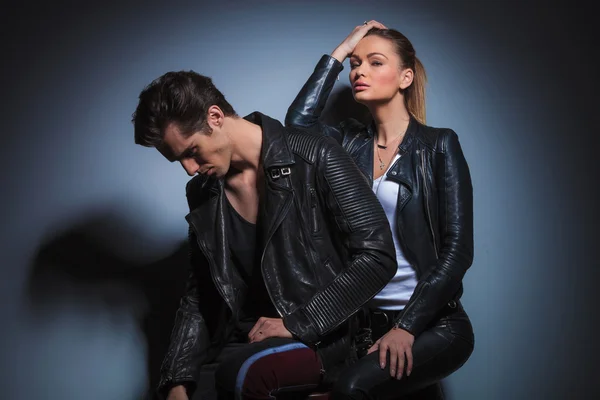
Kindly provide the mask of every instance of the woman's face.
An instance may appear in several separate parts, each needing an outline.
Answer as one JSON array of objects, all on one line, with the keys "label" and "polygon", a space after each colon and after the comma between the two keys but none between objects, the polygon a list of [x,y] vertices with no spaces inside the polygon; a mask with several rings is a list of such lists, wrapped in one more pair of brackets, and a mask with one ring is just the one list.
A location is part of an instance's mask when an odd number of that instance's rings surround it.
[{"label": "woman's face", "polygon": [[358,43],[350,57],[350,79],[354,97],[357,102],[365,104],[387,102],[400,94],[399,90],[408,87],[412,81],[412,69],[401,69],[402,62],[391,41],[377,36],[372,35],[364,38]]}]

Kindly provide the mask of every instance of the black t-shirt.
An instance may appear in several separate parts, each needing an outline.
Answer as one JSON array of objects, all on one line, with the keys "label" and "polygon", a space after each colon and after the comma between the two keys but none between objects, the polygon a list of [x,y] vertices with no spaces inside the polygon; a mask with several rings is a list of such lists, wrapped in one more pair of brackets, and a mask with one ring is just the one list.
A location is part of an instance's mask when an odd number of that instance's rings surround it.
[{"label": "black t-shirt", "polygon": [[260,266],[263,249],[263,242],[260,232],[260,214],[256,225],[252,224],[241,216],[227,200],[228,210],[227,216],[228,222],[227,230],[231,257],[232,262],[248,286],[248,291],[241,310],[238,323],[239,334],[247,334],[259,317],[279,317],[272,303],[265,286]]}]

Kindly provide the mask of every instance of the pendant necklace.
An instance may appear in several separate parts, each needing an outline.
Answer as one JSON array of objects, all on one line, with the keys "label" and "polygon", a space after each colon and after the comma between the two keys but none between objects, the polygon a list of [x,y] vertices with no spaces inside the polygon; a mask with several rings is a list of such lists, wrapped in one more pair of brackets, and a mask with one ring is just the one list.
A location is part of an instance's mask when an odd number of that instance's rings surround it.
[{"label": "pendant necklace", "polygon": [[[388,146],[386,145],[379,145],[381,144],[376,143],[377,147],[376,150],[379,161],[380,165],[379,163],[380,170],[384,170],[386,164],[382,159],[380,155],[379,150],[380,149],[386,150]],[[397,140],[402,137],[405,132],[403,132],[403,133],[397,136],[391,143],[393,143]],[[390,161],[394,158],[398,149],[396,149],[392,155]]]}]

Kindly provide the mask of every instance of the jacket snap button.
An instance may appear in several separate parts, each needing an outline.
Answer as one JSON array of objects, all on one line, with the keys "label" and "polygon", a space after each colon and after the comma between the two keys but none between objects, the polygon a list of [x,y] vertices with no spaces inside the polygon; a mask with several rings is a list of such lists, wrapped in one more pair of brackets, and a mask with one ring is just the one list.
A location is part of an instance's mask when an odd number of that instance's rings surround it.
[{"label": "jacket snap button", "polygon": [[396,171],[392,171],[391,173],[392,175],[396,175],[398,173]]}]

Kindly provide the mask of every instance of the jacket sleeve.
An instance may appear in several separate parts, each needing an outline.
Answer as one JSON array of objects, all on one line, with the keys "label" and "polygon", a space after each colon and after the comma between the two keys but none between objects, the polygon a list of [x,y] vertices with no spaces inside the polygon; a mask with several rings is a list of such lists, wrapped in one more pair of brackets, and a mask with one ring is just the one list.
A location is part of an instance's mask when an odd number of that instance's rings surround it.
[{"label": "jacket sleeve", "polygon": [[436,265],[427,276],[422,277],[407,305],[396,322],[397,326],[417,336],[421,333],[443,307],[454,298],[459,289],[463,278],[473,261],[473,215],[472,184],[468,165],[465,159],[456,133],[451,130],[446,130],[442,142],[443,150],[441,155],[442,159],[436,164],[435,177],[438,193],[439,227],[441,234],[441,244]]},{"label": "jacket sleeve", "polygon": [[343,133],[340,127],[336,127],[324,124],[320,120],[321,115],[334,85],[338,75],[343,69],[343,65],[336,59],[328,55],[323,55],[313,72],[296,97],[288,109],[285,119],[286,126],[295,126],[316,131],[322,134],[333,137],[338,143],[342,144],[343,138]]},{"label": "jacket sleeve", "polygon": [[324,336],[346,320],[375,295],[391,280],[397,269],[394,246],[391,231],[382,207],[355,164],[347,153],[333,139],[324,137],[325,144],[316,163],[319,188],[326,208],[336,222],[337,231],[333,230],[332,234],[343,237],[347,246],[349,263],[335,279],[303,306],[284,318],[284,322],[288,330],[304,342],[310,344],[318,343]]},{"label": "jacket sleeve", "polygon": [[185,292],[181,299],[179,308],[176,313],[174,324],[171,334],[169,347],[161,365],[160,381],[158,387],[158,392],[166,397],[167,393],[173,386],[184,385],[190,398],[196,387],[196,381],[210,342],[209,332],[204,319],[200,311],[201,293],[200,281],[212,282],[209,276],[201,279],[197,276],[199,270],[208,270],[208,267],[202,268],[197,264],[204,258],[193,244],[194,235],[190,232],[190,270]]},{"label": "jacket sleeve", "polygon": [[[212,284],[212,281],[206,259],[198,247],[195,235],[190,226],[188,235],[189,255],[189,273],[185,291],[180,301],[180,305],[176,313],[174,324],[171,334],[168,349],[161,366],[160,379],[157,390],[159,394],[165,397],[173,386],[184,385],[190,399],[195,390],[200,368],[204,363],[210,343],[210,336],[208,327],[201,311],[202,306],[213,303],[206,299],[207,295],[214,292],[204,286]],[[189,192],[192,185],[188,184],[188,202],[190,209],[194,208],[193,202],[194,198]],[[190,183],[201,185],[201,183],[194,179]]]}]

